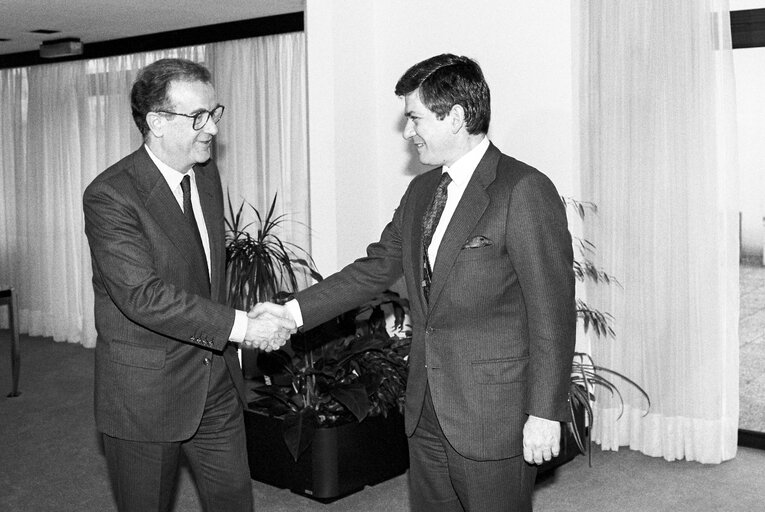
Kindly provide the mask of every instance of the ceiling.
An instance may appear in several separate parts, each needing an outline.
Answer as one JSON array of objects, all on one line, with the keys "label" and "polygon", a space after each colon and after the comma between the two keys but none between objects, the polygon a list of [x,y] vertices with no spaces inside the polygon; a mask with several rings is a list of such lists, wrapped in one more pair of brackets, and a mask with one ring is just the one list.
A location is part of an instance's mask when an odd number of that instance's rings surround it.
[{"label": "ceiling", "polygon": [[[85,44],[123,38],[164,32],[300,11],[304,10],[305,0],[92,0],[0,0],[0,39],[10,39],[0,42],[0,55],[38,50],[40,45],[44,41],[66,38],[78,38]],[[56,34],[44,35],[30,32],[37,29],[58,30]]]}]

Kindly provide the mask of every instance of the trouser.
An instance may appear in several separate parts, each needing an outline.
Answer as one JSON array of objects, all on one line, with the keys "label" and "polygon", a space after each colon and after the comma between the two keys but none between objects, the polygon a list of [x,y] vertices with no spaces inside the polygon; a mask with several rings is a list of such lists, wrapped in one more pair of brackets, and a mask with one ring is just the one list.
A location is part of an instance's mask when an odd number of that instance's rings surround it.
[{"label": "trouser", "polygon": [[233,383],[228,377],[228,385],[213,389],[208,396],[201,422],[197,431],[190,439],[180,442],[141,442],[125,440],[103,435],[105,452],[114,494],[119,512],[170,512],[173,502],[181,454],[188,460],[198,491],[204,512],[251,512],[253,507],[242,406]]},{"label": "trouser", "polygon": [[428,388],[419,424],[409,441],[410,465],[410,500],[412,512],[524,512],[532,510],[532,495],[537,469],[525,462],[522,455],[502,460],[477,461],[464,457],[455,451],[444,435],[438,421]]}]

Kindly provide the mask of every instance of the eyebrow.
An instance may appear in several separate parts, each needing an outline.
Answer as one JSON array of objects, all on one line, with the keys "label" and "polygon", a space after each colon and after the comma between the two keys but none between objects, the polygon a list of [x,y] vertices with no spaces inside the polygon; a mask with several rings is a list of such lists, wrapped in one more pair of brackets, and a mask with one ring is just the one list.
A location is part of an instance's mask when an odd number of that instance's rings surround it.
[{"label": "eyebrow", "polygon": [[195,115],[204,112],[208,112],[212,113],[212,111],[221,106],[220,104],[216,104],[213,108],[209,110],[205,108],[201,108],[201,107],[191,112],[190,115]]}]

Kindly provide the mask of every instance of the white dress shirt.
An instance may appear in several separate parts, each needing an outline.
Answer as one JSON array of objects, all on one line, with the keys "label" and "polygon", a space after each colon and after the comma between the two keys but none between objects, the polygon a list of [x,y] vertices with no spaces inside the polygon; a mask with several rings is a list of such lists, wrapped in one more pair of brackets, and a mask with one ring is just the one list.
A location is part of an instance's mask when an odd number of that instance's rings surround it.
[{"label": "white dress shirt", "polygon": [[431,263],[431,268],[435,268],[437,252],[446,230],[466,188],[476,168],[489,146],[489,137],[484,137],[479,144],[456,161],[451,167],[443,166],[442,173],[448,172],[452,180],[447,187],[447,201],[434,233],[428,251],[428,256]]}]

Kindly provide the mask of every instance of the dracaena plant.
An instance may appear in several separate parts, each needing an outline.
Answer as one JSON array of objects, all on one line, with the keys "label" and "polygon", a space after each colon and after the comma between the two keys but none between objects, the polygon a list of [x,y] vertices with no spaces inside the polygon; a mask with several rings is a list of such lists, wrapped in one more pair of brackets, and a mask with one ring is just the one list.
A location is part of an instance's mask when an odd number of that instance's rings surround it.
[{"label": "dracaena plant", "polygon": [[[259,365],[266,378],[264,383],[253,388],[255,399],[249,404],[250,408],[283,418],[283,438],[295,461],[310,446],[315,429],[359,421],[369,416],[386,415],[391,411],[397,410],[402,413],[406,386],[407,360],[411,338],[411,329],[404,324],[409,303],[393,292],[386,292],[366,304],[305,333],[293,335],[288,347],[259,358]],[[393,334],[389,334],[386,324],[386,310],[392,310],[394,321]]]},{"label": "dracaena plant", "polygon": [[[620,372],[595,364],[589,354],[576,352],[574,357],[569,394],[572,422],[568,425],[579,450],[582,454],[588,453],[591,460],[589,429],[580,430],[577,426],[575,410],[584,410],[588,426],[593,424],[593,411],[592,404],[595,400],[595,388],[602,388],[615,397],[619,406],[619,417],[621,417],[624,404],[622,394],[616,382],[622,382],[634,388],[645,398],[647,404],[645,415],[650,408],[650,398],[641,386]],[[587,281],[598,284],[622,286],[615,278],[599,268],[589,258],[596,246],[589,241],[574,236],[573,240],[578,256],[574,261],[573,268],[576,279],[583,282]],[[578,320],[582,322],[584,332],[593,331],[597,337],[615,339],[615,332],[613,328],[613,316],[590,306],[582,300],[577,298],[576,303]],[[576,212],[582,220],[588,212],[597,213],[597,206],[590,202],[581,202],[571,198],[562,198],[566,206]]]},{"label": "dracaena plant", "polygon": [[[276,193],[265,216],[254,206],[244,200],[236,211],[228,194],[228,215],[225,219],[226,231],[227,301],[233,307],[244,310],[249,310],[258,302],[272,300],[276,294],[283,291],[293,292],[298,289],[300,274],[309,275],[317,281],[321,280],[314,263],[306,251],[295,244],[284,241],[279,237],[279,232],[286,219],[286,214],[276,215],[275,210],[277,199]],[[243,212],[245,205],[249,206],[256,220],[245,224]]]}]

